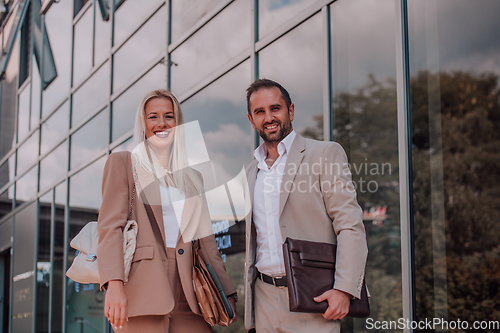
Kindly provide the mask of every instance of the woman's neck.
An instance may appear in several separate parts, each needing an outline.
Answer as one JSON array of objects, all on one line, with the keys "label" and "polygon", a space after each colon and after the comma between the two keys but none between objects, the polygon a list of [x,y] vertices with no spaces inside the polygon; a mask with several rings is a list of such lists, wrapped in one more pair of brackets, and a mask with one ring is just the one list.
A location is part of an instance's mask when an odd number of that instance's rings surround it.
[{"label": "woman's neck", "polygon": [[171,146],[159,149],[150,144],[149,146],[150,146],[152,150],[155,154],[160,164],[163,168],[168,170],[169,169],[169,165],[170,155]]}]

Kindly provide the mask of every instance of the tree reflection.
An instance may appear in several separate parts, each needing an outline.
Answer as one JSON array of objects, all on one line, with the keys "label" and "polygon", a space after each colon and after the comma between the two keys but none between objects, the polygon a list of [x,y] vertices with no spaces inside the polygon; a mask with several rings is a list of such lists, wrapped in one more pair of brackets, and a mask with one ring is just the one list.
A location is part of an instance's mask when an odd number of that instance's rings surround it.
[{"label": "tree reflection", "polygon": [[[448,320],[465,320],[471,323],[475,320],[498,320],[500,304],[500,233],[496,223],[500,201],[500,92],[498,75],[490,73],[477,74],[466,72],[442,72],[438,74],[421,71],[411,78],[411,93],[413,160],[413,191],[415,227],[416,307],[418,320],[436,317],[435,290],[444,287],[435,283],[435,267],[446,267],[447,299]],[[437,262],[433,255],[432,209],[430,179],[435,170],[431,167],[431,159],[437,157],[442,158],[443,174],[444,221],[446,249],[446,262]],[[442,151],[436,151],[432,144],[433,136],[429,134],[429,129],[433,124],[429,120],[429,97],[432,93],[440,95],[440,114],[442,138]],[[440,82],[437,87],[432,86],[431,81]]]}]

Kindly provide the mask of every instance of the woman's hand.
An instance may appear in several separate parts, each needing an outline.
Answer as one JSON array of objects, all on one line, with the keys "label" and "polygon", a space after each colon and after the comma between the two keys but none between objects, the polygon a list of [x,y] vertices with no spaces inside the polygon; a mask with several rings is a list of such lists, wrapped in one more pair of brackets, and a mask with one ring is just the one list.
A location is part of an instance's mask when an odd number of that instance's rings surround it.
[{"label": "woman's hand", "polygon": [[128,304],[126,295],[124,291],[123,282],[120,280],[113,280],[108,282],[108,288],[106,293],[104,311],[105,316],[108,320],[115,330],[119,328],[122,328],[126,320],[128,321]]},{"label": "woman's hand", "polygon": [[237,321],[236,308],[236,303],[235,298],[231,297],[228,299],[232,308],[234,314],[233,318],[230,319],[229,324],[231,324]]}]

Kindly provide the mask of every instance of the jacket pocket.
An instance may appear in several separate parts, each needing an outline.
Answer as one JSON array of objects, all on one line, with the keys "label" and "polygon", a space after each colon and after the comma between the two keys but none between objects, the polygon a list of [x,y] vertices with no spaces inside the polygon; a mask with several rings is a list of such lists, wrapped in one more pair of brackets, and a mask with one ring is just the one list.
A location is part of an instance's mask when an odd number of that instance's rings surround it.
[{"label": "jacket pocket", "polygon": [[141,260],[152,259],[153,259],[154,255],[154,247],[152,246],[146,246],[142,247],[136,248],[132,262],[136,262]]}]

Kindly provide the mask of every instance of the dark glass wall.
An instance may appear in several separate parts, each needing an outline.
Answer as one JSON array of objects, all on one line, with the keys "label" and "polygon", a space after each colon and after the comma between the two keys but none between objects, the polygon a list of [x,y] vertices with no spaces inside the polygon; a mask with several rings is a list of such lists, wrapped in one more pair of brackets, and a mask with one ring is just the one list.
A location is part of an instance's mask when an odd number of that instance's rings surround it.
[{"label": "dark glass wall", "polygon": [[[500,296],[499,274],[500,270],[500,230],[497,225],[500,211],[500,80],[500,42],[498,38],[500,2],[489,0],[467,1],[463,0],[421,1],[409,0],[408,6],[410,42],[412,149],[415,261],[416,319],[435,318],[451,321],[463,320],[472,326],[475,320],[499,320]],[[462,326],[455,331],[466,332],[466,328]],[[496,330],[483,327],[483,331],[492,332]]]}]

